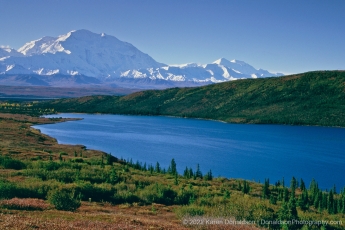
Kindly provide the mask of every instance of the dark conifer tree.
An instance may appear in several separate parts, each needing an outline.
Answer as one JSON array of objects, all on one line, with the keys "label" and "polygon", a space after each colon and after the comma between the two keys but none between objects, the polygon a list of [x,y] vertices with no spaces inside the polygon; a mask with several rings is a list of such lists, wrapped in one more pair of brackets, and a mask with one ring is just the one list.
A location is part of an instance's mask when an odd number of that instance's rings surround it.
[{"label": "dark conifer tree", "polygon": [[242,191],[242,186],[241,181],[238,181],[238,190],[241,191]]},{"label": "dark conifer tree", "polygon": [[110,183],[114,185],[117,181],[118,182],[119,179],[114,168],[112,166],[111,171],[109,177],[108,183]]},{"label": "dark conifer tree", "polygon": [[265,180],[262,191],[262,198],[266,199],[267,198],[268,198],[270,194],[269,187],[269,179],[265,179]]},{"label": "dark conifer tree", "polygon": [[287,188],[285,187],[284,186],[283,193],[283,201],[286,202],[289,200],[289,193]]},{"label": "dark conifer tree", "polygon": [[149,170],[151,174],[154,172],[154,168],[151,163],[148,168],[148,172]]},{"label": "dark conifer tree", "polygon": [[197,168],[195,173],[195,177],[197,178],[201,178],[202,180],[203,177],[202,172],[201,172],[199,164],[197,164]]},{"label": "dark conifer tree", "polygon": [[328,212],[329,214],[333,214],[335,213],[334,210],[334,197],[333,190],[330,190],[329,194],[328,195],[327,206]]},{"label": "dark conifer tree", "polygon": [[174,159],[174,157],[171,161],[170,168],[171,171],[169,172],[173,175],[177,174],[176,163]]},{"label": "dark conifer tree", "polygon": [[161,171],[160,165],[158,161],[156,164],[155,171],[158,173],[162,172]]},{"label": "dark conifer tree", "polygon": [[301,177],[300,184],[300,188],[302,191],[306,190],[306,187],[304,182],[302,178]]},{"label": "dark conifer tree", "polygon": [[113,163],[113,159],[110,153],[108,153],[106,157],[108,157],[106,159],[107,163],[106,161],[107,165],[112,165]]},{"label": "dark conifer tree", "polygon": [[177,173],[173,174],[175,175],[174,182],[175,185],[178,185],[178,174]]},{"label": "dark conifer tree", "polygon": [[250,190],[250,187],[247,181],[245,180],[244,179],[242,191],[244,194],[248,194]]},{"label": "dark conifer tree", "polygon": [[186,179],[190,179],[190,175],[188,167],[186,167],[184,171],[183,175]]},{"label": "dark conifer tree", "polygon": [[208,176],[208,180],[213,180],[213,177],[211,169],[207,174]]},{"label": "dark conifer tree", "polygon": [[297,185],[297,181],[294,176],[293,178],[292,176],[292,179],[290,185],[291,192],[291,196],[295,197],[295,192]]},{"label": "dark conifer tree", "polygon": [[322,198],[321,207],[322,211],[323,209],[327,209],[328,207],[328,197],[327,193],[322,193]]},{"label": "dark conifer tree", "polygon": [[309,208],[308,196],[308,192],[305,190],[304,189],[302,193],[299,197],[298,202],[298,206],[304,211],[308,210]]},{"label": "dark conifer tree", "polygon": [[189,178],[192,178],[192,176],[195,180],[194,176],[195,177],[194,173],[191,167],[189,170]]}]

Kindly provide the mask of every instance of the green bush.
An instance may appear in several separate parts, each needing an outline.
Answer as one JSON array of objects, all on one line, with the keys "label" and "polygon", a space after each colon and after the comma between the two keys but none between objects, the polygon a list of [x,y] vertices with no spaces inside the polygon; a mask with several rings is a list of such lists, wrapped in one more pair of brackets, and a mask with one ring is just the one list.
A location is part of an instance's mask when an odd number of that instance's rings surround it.
[{"label": "green bush", "polygon": [[188,206],[183,206],[175,209],[174,211],[179,218],[182,218],[188,216],[203,216],[205,213],[205,211],[203,207],[201,207],[194,205],[190,205]]},{"label": "green bush", "polygon": [[43,168],[49,171],[58,170],[61,166],[62,165],[58,163],[53,161],[47,161],[49,162],[45,163],[43,167],[45,167]]},{"label": "green bush", "polygon": [[0,180],[0,199],[8,199],[14,197],[14,193],[15,194],[17,189],[15,185],[9,182]]},{"label": "green bush", "polygon": [[178,193],[175,199],[175,203],[177,204],[184,205],[189,204],[191,200],[195,199],[195,198],[197,195],[193,190],[189,189],[188,190],[183,188],[181,188]]},{"label": "green bush", "polygon": [[74,191],[72,191],[68,189],[58,188],[60,189],[53,190],[49,192],[48,197],[48,201],[53,205],[54,205],[57,210],[72,211],[72,212],[76,210],[80,207],[81,203],[80,200],[75,197]]},{"label": "green bush", "polygon": [[13,159],[6,157],[0,157],[0,165],[4,166],[2,167],[6,169],[11,169],[20,170],[26,168],[26,165],[21,161]]},{"label": "green bush", "polygon": [[144,188],[140,194],[140,198],[147,203],[157,203],[161,204],[170,205],[174,204],[175,199],[177,195],[177,194],[171,187],[167,187],[161,184],[156,183],[148,186]]},{"label": "green bush", "polygon": [[128,203],[134,203],[139,202],[141,201],[139,197],[131,192],[129,191],[117,191],[112,198],[112,202],[115,204]]}]

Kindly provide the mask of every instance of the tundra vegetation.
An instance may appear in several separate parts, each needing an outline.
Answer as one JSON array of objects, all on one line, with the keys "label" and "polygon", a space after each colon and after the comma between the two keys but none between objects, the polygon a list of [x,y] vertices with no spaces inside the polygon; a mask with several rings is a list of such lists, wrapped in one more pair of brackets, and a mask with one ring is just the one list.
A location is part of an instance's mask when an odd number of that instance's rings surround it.
[{"label": "tundra vegetation", "polygon": [[[272,182],[268,178],[262,183],[241,179],[214,177],[211,170],[202,171],[202,166],[195,162],[195,168],[187,168],[182,172],[177,171],[177,163],[173,158],[168,168],[162,168],[159,162],[152,164],[125,159],[119,159],[109,153],[88,149],[79,145],[60,145],[54,139],[29,126],[36,124],[43,124],[65,121],[69,119],[56,118],[52,119],[37,116],[42,114],[63,111],[62,104],[73,102],[77,105],[88,107],[105,97],[101,96],[76,99],[68,99],[47,103],[5,101],[0,103],[0,116],[0,228],[5,229],[51,228],[66,229],[99,229],[103,228],[124,229],[183,229],[187,228],[210,229],[255,229],[259,228],[280,229],[345,229],[345,189],[338,190],[336,186],[325,191],[320,189],[316,180],[307,185],[302,178],[283,178],[279,181]],[[194,224],[189,224],[193,218],[232,220],[245,220],[254,224],[246,225],[210,224],[201,226]],[[136,95],[119,98],[109,97],[109,101],[113,100],[139,100]],[[188,93],[206,89],[202,87],[201,89],[171,89],[167,91],[182,90],[187,98]],[[157,95],[162,91],[147,91],[140,95]],[[337,82],[344,78],[341,72],[334,72],[342,77],[333,76]],[[332,119],[333,125],[342,125],[340,119]],[[302,76],[286,78],[284,81],[298,80]],[[251,84],[251,80],[245,83],[239,81],[235,84]],[[328,107],[336,105],[342,106],[342,102],[336,102]],[[231,83],[226,83],[223,87],[231,87]],[[282,81],[284,80],[269,79],[266,81]],[[311,223],[323,220],[322,224]],[[320,81],[334,81],[326,78]],[[344,92],[342,93],[338,98],[344,97]],[[315,119],[310,118],[308,123]]]}]

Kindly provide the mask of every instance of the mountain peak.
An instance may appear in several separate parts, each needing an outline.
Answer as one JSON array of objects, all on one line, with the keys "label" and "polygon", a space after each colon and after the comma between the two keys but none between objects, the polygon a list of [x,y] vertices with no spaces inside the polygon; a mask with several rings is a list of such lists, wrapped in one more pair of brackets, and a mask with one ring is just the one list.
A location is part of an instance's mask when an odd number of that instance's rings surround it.
[{"label": "mountain peak", "polygon": [[258,70],[243,61],[235,60],[230,61],[225,58],[221,58],[210,64],[203,65],[195,63],[191,63],[180,65],[172,65],[168,66],[157,62],[147,54],[144,53],[131,44],[120,40],[113,36],[102,33],[94,33],[85,29],[73,30],[57,37],[53,37],[47,36],[27,43],[19,49],[20,53],[5,47],[0,47],[0,73],[23,74],[54,75],[58,73],[62,75],[76,75],[76,74],[99,78],[99,80],[109,83],[113,82],[117,84],[123,80],[123,76],[127,80],[131,78],[135,80],[142,79],[173,82],[179,82],[186,81],[186,86],[193,82],[199,84],[206,84],[238,79],[264,77],[275,75],[263,70]]},{"label": "mountain peak", "polygon": [[213,64],[224,65],[222,66],[232,67],[235,65],[233,64],[242,65],[249,65],[246,62],[234,59],[230,61],[228,59],[224,58],[221,58],[213,62]]},{"label": "mountain peak", "polygon": [[225,65],[231,62],[225,58],[219,58],[221,59],[218,59],[212,63],[215,64],[227,66]]},{"label": "mountain peak", "polygon": [[7,57],[12,57],[10,56],[19,57],[23,56],[23,55],[14,49],[11,48],[6,46],[7,47],[3,46],[0,46],[0,58]]},{"label": "mountain peak", "polygon": [[143,68],[157,68],[163,66],[148,55],[142,52],[129,43],[121,41],[115,37],[107,35],[103,33],[97,34],[85,29],[73,30],[57,37],[44,37],[27,43],[18,50],[26,57],[31,59],[15,60],[13,59],[5,61],[8,65],[19,64],[33,72],[42,74],[43,75],[58,71],[63,74],[78,73],[94,77],[105,77],[117,75],[124,71]]},{"label": "mountain peak", "polygon": [[234,59],[229,62],[234,63],[241,65],[248,65],[246,62]]}]

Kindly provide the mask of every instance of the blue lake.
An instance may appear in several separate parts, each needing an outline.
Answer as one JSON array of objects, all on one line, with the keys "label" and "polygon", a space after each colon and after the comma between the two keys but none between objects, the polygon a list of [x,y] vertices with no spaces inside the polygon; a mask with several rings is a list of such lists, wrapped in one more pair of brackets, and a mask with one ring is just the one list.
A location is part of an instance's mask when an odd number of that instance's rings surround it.
[{"label": "blue lake", "polygon": [[117,157],[154,165],[158,161],[163,167],[167,168],[172,158],[176,161],[178,170],[181,175],[186,166],[191,167],[195,170],[197,164],[200,163],[200,169],[205,173],[211,169],[214,176],[223,176],[229,178],[239,178],[264,182],[264,178],[269,178],[271,184],[283,178],[288,186],[293,175],[298,179],[302,178],[308,184],[314,178],[319,183],[319,187],[326,189],[332,188],[335,183],[338,189],[345,187],[345,129],[341,128],[298,126],[230,124],[214,121],[166,117],[142,116],[71,114],[60,114],[46,117],[56,117],[83,118],[83,120],[45,125],[33,126],[42,132],[57,139],[59,143],[70,144],[81,144],[90,149],[98,149],[112,154]]}]

